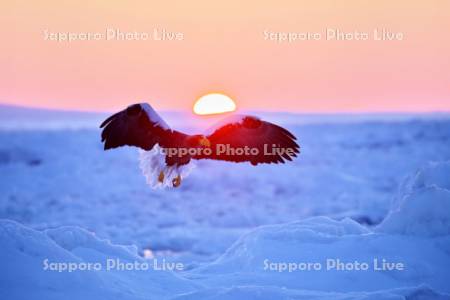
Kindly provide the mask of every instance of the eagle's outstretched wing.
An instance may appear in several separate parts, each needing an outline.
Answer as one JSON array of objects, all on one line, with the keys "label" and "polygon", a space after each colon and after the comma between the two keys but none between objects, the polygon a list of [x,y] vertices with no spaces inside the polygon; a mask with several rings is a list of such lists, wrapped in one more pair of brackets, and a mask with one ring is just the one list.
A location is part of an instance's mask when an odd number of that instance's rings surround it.
[{"label": "eagle's outstretched wing", "polygon": [[144,103],[130,105],[125,109],[107,118],[100,126],[100,128],[104,128],[101,135],[105,150],[126,145],[139,147],[146,150],[151,150],[156,143],[160,143],[165,136],[171,133],[171,129],[153,109],[149,104]]},{"label": "eagle's outstretched wing", "polygon": [[[261,163],[283,163],[287,160],[291,161],[293,157],[296,157],[300,150],[300,146],[296,142],[296,137],[287,130],[275,124],[261,120],[259,118],[251,116],[232,116],[223,120],[219,126],[215,126],[215,128],[210,134],[206,136],[213,151],[211,155],[200,155],[193,158],[199,159],[208,158],[212,159],[236,162],[244,162],[248,161],[254,165]],[[245,148],[254,151],[241,154]],[[239,154],[236,149],[243,149]],[[230,151],[225,151],[227,146]]]}]

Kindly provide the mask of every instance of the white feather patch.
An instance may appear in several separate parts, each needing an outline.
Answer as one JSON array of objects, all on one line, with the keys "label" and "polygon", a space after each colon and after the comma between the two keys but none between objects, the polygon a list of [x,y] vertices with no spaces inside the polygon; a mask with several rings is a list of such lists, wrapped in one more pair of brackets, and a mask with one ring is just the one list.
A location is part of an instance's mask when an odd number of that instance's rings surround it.
[{"label": "white feather patch", "polygon": [[[167,166],[165,162],[165,155],[162,148],[157,144],[149,151],[139,149],[139,159],[140,161],[139,165],[146,179],[147,184],[149,184],[151,188],[155,189],[169,187],[173,187],[173,181],[179,174],[183,181],[190,173],[194,167],[194,165],[192,161],[188,164],[180,166]],[[161,170],[164,174],[164,178],[163,182],[158,181]]]},{"label": "white feather patch", "polygon": [[165,130],[170,130],[170,128],[168,124],[161,118],[151,106],[150,104],[146,103],[140,103],[141,106],[146,113],[150,121],[154,123],[158,126]]}]

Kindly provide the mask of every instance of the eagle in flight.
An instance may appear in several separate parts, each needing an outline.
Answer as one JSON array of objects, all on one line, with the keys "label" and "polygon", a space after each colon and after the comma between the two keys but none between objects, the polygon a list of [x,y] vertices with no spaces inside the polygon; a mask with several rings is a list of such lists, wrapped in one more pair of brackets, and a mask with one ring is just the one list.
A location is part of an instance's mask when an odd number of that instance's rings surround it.
[{"label": "eagle in flight", "polygon": [[181,183],[181,179],[187,176],[190,171],[190,160],[209,159],[220,160],[232,162],[248,162],[255,166],[259,164],[284,163],[291,160],[299,154],[300,147],[296,142],[296,137],[289,131],[275,124],[265,121],[253,116],[231,115],[203,134],[190,135],[170,128],[148,103],[144,103],[130,105],[125,109],[107,118],[99,127],[104,129],[101,134],[101,140],[104,145],[104,150],[111,149],[127,145],[141,148],[140,155],[140,166],[149,184],[154,188],[169,186],[178,187]]}]

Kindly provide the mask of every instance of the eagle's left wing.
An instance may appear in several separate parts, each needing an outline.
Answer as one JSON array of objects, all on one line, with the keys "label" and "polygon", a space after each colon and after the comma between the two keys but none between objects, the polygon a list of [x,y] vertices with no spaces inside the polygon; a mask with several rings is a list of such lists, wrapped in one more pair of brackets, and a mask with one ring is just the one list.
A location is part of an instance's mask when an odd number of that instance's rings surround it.
[{"label": "eagle's left wing", "polygon": [[[236,162],[244,162],[248,161],[254,165],[261,163],[284,163],[286,159],[290,161],[299,154],[300,147],[296,142],[296,137],[287,130],[275,124],[261,120],[259,118],[251,116],[235,116],[224,119],[210,134],[206,136],[212,151],[211,155],[198,155],[193,157],[197,159],[203,159],[207,158],[212,159]],[[250,150],[242,153],[245,149]]]},{"label": "eagle's left wing", "polygon": [[126,145],[139,147],[145,150],[151,150],[156,143],[160,143],[172,134],[172,131],[164,121],[153,109],[148,103],[140,103],[128,106],[127,108],[107,118],[99,127],[103,129],[101,136],[102,142],[104,142],[104,148],[105,150]]}]

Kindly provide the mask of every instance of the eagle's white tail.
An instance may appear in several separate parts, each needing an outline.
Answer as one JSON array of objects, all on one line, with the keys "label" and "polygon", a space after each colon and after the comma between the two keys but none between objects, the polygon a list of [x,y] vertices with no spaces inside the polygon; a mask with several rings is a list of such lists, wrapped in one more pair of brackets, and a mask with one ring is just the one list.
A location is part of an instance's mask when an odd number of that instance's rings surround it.
[{"label": "eagle's white tail", "polygon": [[[187,177],[194,167],[192,160],[189,164],[180,166],[167,166],[165,162],[165,155],[161,147],[157,143],[152,150],[148,151],[140,149],[139,151],[140,157],[139,155],[140,164],[139,164],[144,176],[146,177],[146,181],[153,189],[169,187],[173,187],[173,181],[179,174],[183,180]],[[164,177],[161,183],[159,180],[159,175],[162,171],[164,173]]]}]

